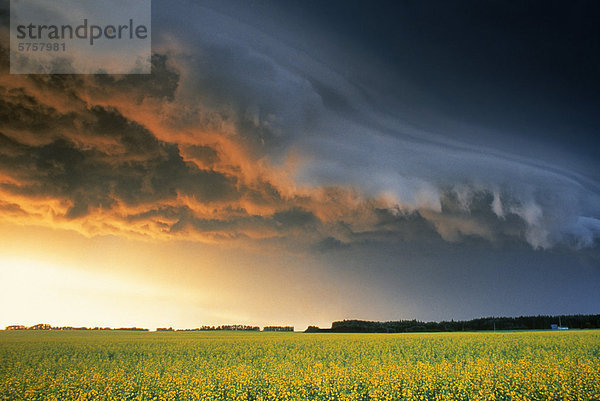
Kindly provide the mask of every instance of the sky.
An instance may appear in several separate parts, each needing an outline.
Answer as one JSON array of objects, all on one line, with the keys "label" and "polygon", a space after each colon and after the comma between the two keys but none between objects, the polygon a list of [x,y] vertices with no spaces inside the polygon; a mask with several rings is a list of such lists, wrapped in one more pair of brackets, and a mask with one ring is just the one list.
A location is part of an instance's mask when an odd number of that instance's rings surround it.
[{"label": "sky", "polygon": [[166,1],[152,1],[152,73],[148,75],[10,75],[8,65],[8,2],[2,1],[0,101],[0,324],[167,327],[184,328],[225,324],[321,326],[343,319],[431,321],[496,316],[600,313],[600,96],[600,9],[590,2],[418,1]]}]

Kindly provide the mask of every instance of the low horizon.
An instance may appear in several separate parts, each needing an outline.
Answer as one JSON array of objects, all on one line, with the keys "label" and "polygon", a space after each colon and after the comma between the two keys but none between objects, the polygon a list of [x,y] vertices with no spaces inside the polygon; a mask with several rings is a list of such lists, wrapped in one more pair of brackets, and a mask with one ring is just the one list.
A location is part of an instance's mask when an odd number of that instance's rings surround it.
[{"label": "low horizon", "polygon": [[[154,331],[261,331],[287,331],[304,332],[310,328],[329,329],[336,323],[351,321],[375,323],[411,322],[424,323],[447,323],[451,322],[456,323],[470,322],[480,320],[531,318],[548,318],[552,319],[582,317],[600,317],[600,314],[580,314],[562,315],[558,314],[540,315],[496,316],[481,316],[470,319],[462,320],[448,319],[433,321],[429,321],[417,319],[402,319],[382,321],[348,318],[331,321],[328,327],[322,327],[311,324],[307,325],[304,329],[291,325],[283,324],[255,325],[250,323],[244,324],[203,324],[192,327],[173,327],[169,325],[161,325],[152,327],[129,325],[120,326],[76,325],[69,324],[63,325],[56,325],[46,322],[39,322],[35,324],[28,325],[28,324],[15,323],[4,326],[0,325],[5,331],[10,328],[29,329],[42,326],[46,326],[52,329],[82,329],[93,330],[97,329],[102,330],[121,330],[136,329]],[[288,329],[292,327],[292,330],[277,330],[280,329]]]}]

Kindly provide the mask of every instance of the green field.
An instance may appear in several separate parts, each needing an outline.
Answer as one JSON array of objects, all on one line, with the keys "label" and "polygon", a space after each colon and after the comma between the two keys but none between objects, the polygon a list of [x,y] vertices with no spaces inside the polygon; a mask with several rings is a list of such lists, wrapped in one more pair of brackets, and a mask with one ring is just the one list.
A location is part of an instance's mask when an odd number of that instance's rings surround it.
[{"label": "green field", "polygon": [[332,334],[209,332],[75,332],[11,332],[1,331],[0,336],[0,399],[5,400],[80,400],[105,399],[120,400],[472,400],[600,400],[600,331],[407,334]]}]

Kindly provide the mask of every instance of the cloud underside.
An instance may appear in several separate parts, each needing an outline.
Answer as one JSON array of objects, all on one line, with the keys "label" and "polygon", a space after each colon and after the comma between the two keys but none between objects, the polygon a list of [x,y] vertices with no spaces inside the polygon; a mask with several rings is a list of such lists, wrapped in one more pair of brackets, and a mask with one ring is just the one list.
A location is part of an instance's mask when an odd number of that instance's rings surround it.
[{"label": "cloud underside", "polygon": [[[220,48],[213,53],[221,58],[221,69],[203,70],[204,78],[192,74],[197,65],[187,65],[165,53],[153,56],[153,74],[146,76],[9,75],[3,70],[0,80],[0,218],[5,221],[71,229],[87,235],[116,235],[162,239],[182,238],[195,241],[252,244],[270,242],[327,251],[367,242],[447,241],[459,242],[469,237],[495,242],[526,242],[535,247],[548,247],[561,242],[578,247],[595,245],[600,225],[596,217],[580,213],[577,198],[565,209],[563,197],[548,198],[544,187],[529,184],[526,197],[517,186],[504,186],[500,181],[486,183],[484,177],[470,177],[467,165],[456,174],[438,180],[393,163],[383,166],[371,162],[377,149],[368,149],[361,164],[360,144],[342,156],[353,159],[347,166],[341,160],[322,154],[326,146],[310,152],[310,143],[302,140],[303,131],[331,126],[327,108],[317,87],[298,77],[280,72],[267,61],[254,59],[249,71],[263,71],[248,81],[249,72],[235,71],[229,53]],[[286,85],[262,85],[271,79],[283,81]],[[348,174],[342,179],[335,175],[336,168]]]}]

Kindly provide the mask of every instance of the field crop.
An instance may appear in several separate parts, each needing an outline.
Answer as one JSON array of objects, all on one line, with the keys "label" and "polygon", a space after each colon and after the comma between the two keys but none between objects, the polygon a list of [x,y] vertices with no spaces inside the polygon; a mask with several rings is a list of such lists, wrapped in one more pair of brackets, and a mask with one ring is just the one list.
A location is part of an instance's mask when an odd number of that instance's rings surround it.
[{"label": "field crop", "polygon": [[600,400],[600,331],[407,334],[336,334],[205,332],[48,332],[0,332],[0,400],[352,400]]}]

